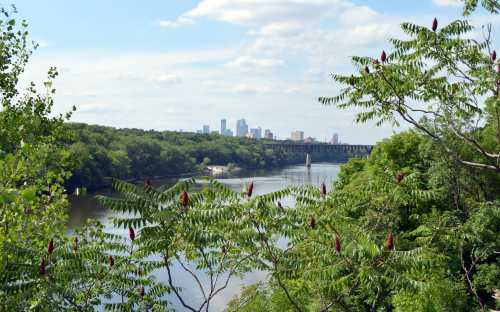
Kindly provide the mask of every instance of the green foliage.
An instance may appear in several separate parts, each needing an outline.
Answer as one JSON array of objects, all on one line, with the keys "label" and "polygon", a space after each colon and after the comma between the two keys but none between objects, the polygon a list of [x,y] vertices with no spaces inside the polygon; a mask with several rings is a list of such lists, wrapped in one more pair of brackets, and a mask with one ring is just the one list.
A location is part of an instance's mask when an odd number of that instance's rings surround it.
[{"label": "green foliage", "polygon": [[22,73],[30,55],[31,55],[30,44],[28,40],[27,23],[23,20],[20,24],[16,19],[12,17],[16,12],[16,8],[14,6],[9,10],[2,7],[0,13],[2,17],[0,24],[0,39],[3,44],[0,47],[0,87],[2,100],[9,100],[18,94],[16,87],[20,74]]},{"label": "green foliage", "polygon": [[431,281],[432,287],[426,287],[416,292],[404,291],[394,296],[393,300],[394,310],[397,311],[407,311],[430,312],[447,311],[451,312],[460,311],[471,311],[467,304],[467,297],[460,281],[456,281],[435,275],[436,279]]},{"label": "green foliage", "polygon": [[[2,53],[1,62],[2,74],[0,78],[2,109],[0,115],[0,174],[0,244],[26,244],[35,246],[45,240],[50,232],[63,230],[65,217],[66,198],[61,184],[68,175],[66,168],[68,161],[66,152],[54,143],[63,138],[62,126],[65,117],[49,117],[53,103],[51,97],[52,89],[44,95],[38,94],[33,83],[24,94],[19,96],[16,84],[32,51],[27,39],[26,23],[17,24],[11,14],[15,14],[15,9],[11,12],[2,9],[2,20],[0,20],[0,36]],[[48,84],[55,77],[56,72],[50,69]]]},{"label": "green foliage", "polygon": [[[169,290],[155,282],[148,276],[155,267],[155,263],[143,260],[137,253],[134,246],[122,241],[124,237],[104,233],[101,225],[93,223],[76,232],[72,237],[53,237],[54,250],[50,252],[46,249],[42,249],[9,244],[2,245],[2,253],[16,256],[0,263],[2,270],[0,277],[3,286],[0,292],[3,305],[11,311],[22,311],[28,308],[37,311],[94,311],[95,306],[103,306],[110,311],[134,311],[152,309],[156,311],[166,311],[167,303],[161,298]],[[142,287],[146,287],[145,294],[142,298],[138,291]],[[109,259],[109,255],[113,255],[113,265]],[[43,274],[40,270],[43,262]]]},{"label": "green foliage", "polygon": [[[490,55],[493,49],[489,35],[481,42],[467,38],[474,27],[466,20],[457,20],[436,30],[409,23],[403,23],[401,27],[408,39],[391,39],[392,49],[384,62],[372,57],[353,57],[352,61],[359,71],[358,75],[333,75],[334,79],[344,87],[337,96],[319,98],[320,102],[327,105],[332,104],[340,108],[357,108],[361,110],[356,117],[356,122],[376,121],[377,126],[387,122],[397,126],[403,120],[439,144],[448,153],[461,163],[468,166],[500,172],[498,160],[500,151],[499,112],[498,90],[499,84],[498,60],[493,60]],[[496,139],[485,141],[482,134],[485,129],[496,129]],[[492,9],[499,6],[498,1],[483,1],[484,5]],[[483,102],[490,103],[485,106]]]},{"label": "green foliage", "polygon": [[[492,13],[498,14],[500,11],[500,2],[499,4],[497,0],[481,0],[481,4],[486,10],[491,12]],[[479,3],[479,0],[464,0],[464,15],[470,15],[477,7]]]},{"label": "green foliage", "polygon": [[[427,280],[429,286],[413,291],[402,289],[393,296],[391,303],[396,310],[409,311],[453,311],[494,308],[496,304],[492,296],[498,289],[495,280],[498,274],[498,223],[500,186],[499,181],[500,138],[499,61],[492,56],[491,27],[486,27],[484,41],[469,39],[474,28],[468,21],[460,20],[441,26],[437,20],[426,27],[408,23],[401,24],[407,39],[391,39],[392,49],[387,58],[353,57],[353,63],[360,72],[356,75],[332,75],[344,87],[337,96],[319,98],[323,104],[333,104],[340,108],[357,108],[362,111],[356,116],[359,123],[374,119],[379,125],[387,122],[397,125],[402,121],[411,125],[415,132],[396,135],[376,146],[368,159],[350,161],[340,173],[336,191],[347,203],[346,215],[360,221],[367,230],[377,232],[382,228],[390,227],[401,234],[401,246],[410,247],[425,246],[444,261],[434,266]],[[481,5],[487,10],[496,14],[500,8],[498,1],[482,1]],[[479,1],[465,0],[464,14],[469,14],[478,7]],[[391,186],[391,173],[397,185]]]},{"label": "green foliage", "polygon": [[[171,267],[174,263],[178,263],[189,277],[193,279],[193,283],[203,299],[199,307],[195,308],[193,303],[183,304],[186,308],[196,310],[205,309],[217,294],[225,288],[230,279],[252,269],[253,256],[255,252],[253,238],[256,235],[249,226],[249,221],[243,221],[245,205],[241,201],[242,195],[235,192],[215,181],[210,181],[198,192],[189,192],[187,203],[183,205],[179,195],[194,186],[194,180],[188,180],[165,190],[156,190],[148,186],[144,188],[116,180],[113,186],[123,194],[123,198],[98,197],[103,204],[124,216],[115,219],[114,223],[117,227],[138,229],[136,241],[139,254],[144,257],[152,257],[163,259],[156,264],[156,271],[162,270],[168,274],[168,284],[163,287],[170,288],[183,303],[183,295],[172,280]],[[200,271],[209,276],[210,283],[207,287],[200,282]]]},{"label": "green foliage", "polygon": [[[155,311],[167,310],[163,297],[168,290],[156,284],[148,275],[155,267],[150,262],[146,262],[134,252],[136,247],[120,242],[121,237],[105,234],[99,224],[93,224],[79,231],[69,239],[65,234],[68,203],[63,184],[69,177],[72,164],[71,154],[61,143],[72,138],[64,124],[71,114],[52,117],[53,96],[52,81],[57,75],[55,68],[49,70],[45,94],[39,94],[33,82],[23,95],[17,91],[17,83],[33,47],[27,41],[26,22],[19,24],[10,16],[16,11],[9,12],[2,9],[0,24],[0,85],[2,110],[0,116],[0,311],[93,311],[96,306],[103,305],[109,310],[126,311],[148,310],[154,307]],[[142,297],[137,292],[137,287],[147,287],[146,295]],[[115,257],[114,265],[110,268],[108,257],[111,253]]]},{"label": "green foliage", "polygon": [[[476,202],[475,198],[485,198],[481,189],[466,187],[474,179],[481,179],[485,185],[495,185],[497,180],[485,172],[472,178],[467,168],[459,168],[427,138],[414,132],[399,134],[378,144],[367,159],[354,159],[342,167],[340,178],[330,193],[324,198],[315,188],[293,188],[253,199],[270,205],[264,209],[274,210],[273,202],[290,195],[296,204],[275,215],[262,213],[263,218],[254,226],[266,235],[259,261],[268,265],[262,268],[269,272],[271,279],[270,285],[255,285],[246,289],[230,303],[226,311],[259,309],[263,305],[274,311],[306,311],[336,310],[357,311],[394,309],[400,311],[469,311],[477,308],[494,307],[495,303],[491,296],[497,288],[498,261],[496,251],[500,246],[497,236],[500,207],[497,201]],[[389,231],[395,235],[395,251],[386,250],[385,241]],[[340,255],[336,250],[335,240],[338,236],[342,246]],[[276,298],[286,299],[288,304],[274,305]],[[442,179],[456,181],[447,185],[435,182]],[[276,241],[277,236],[286,241],[286,247]],[[498,187],[490,197],[499,198]],[[456,188],[462,190],[457,198]],[[311,228],[312,217],[315,225]]]},{"label": "green foliage", "polygon": [[[277,288],[284,293],[287,303],[293,310],[306,311],[308,307],[315,306],[319,309],[334,305],[344,305],[353,310],[362,310],[370,306],[391,307],[391,292],[404,290],[413,292],[426,287],[433,272],[442,272],[446,258],[426,244],[417,244],[402,234],[401,207],[418,209],[437,197],[430,191],[423,189],[417,175],[409,175],[398,185],[392,174],[383,176],[358,191],[355,196],[350,192],[350,199],[340,190],[324,195],[317,189],[310,187],[292,187],[264,195],[248,197],[247,192],[236,193],[215,181],[201,184],[201,190],[192,190],[194,181],[182,182],[166,190],[156,190],[148,186],[144,188],[118,181],[113,184],[124,198],[99,197],[103,205],[124,216],[114,220],[117,227],[140,229],[137,240],[138,252],[147,257],[162,257],[164,262],[160,267],[169,274],[173,263],[178,262],[195,281],[202,279],[198,274],[209,277],[213,284],[208,287],[198,284],[204,300],[199,307],[191,306],[187,309],[197,310],[209,304],[217,292],[225,287],[217,285],[218,276],[232,277],[256,269],[269,273]],[[387,250],[385,239],[389,232],[396,234],[396,250]],[[365,205],[364,217],[351,217],[351,209],[361,204]],[[276,202],[291,197],[296,204],[292,207],[280,208]],[[183,206],[180,197],[184,191],[189,191],[189,205]],[[336,251],[335,242],[337,238],[341,241],[341,252]],[[175,284],[169,277],[169,289],[177,289]],[[185,302],[180,292],[174,292],[181,302]],[[366,198],[371,198],[370,204],[366,207]],[[190,270],[188,264],[198,270]],[[381,199],[374,200],[373,195]]]}]

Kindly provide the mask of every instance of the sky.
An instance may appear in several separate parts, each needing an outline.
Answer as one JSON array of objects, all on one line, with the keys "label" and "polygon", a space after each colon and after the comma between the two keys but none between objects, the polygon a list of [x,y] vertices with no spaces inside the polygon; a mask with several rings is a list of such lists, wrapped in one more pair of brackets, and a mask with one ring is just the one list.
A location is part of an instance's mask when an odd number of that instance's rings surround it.
[{"label": "sky", "polygon": [[[142,1],[132,0],[41,1],[35,0],[12,0],[18,10],[18,17],[28,21],[32,39],[39,43],[22,80],[42,83],[50,66],[58,67],[59,75],[56,81],[55,113],[67,112],[74,104],[77,108],[72,121],[131,128],[195,131],[207,123],[213,131],[220,128],[220,119],[225,118],[233,132],[237,119],[245,118],[250,127],[270,128],[280,139],[288,138],[292,130],[303,130],[305,135],[328,141],[336,131],[342,142],[354,144],[371,144],[391,135],[395,130],[389,125],[376,127],[372,124],[354,124],[355,111],[320,105],[317,97],[334,95],[338,90],[330,75],[334,73],[346,73],[354,71],[349,58],[354,55],[379,56],[382,49],[390,50],[388,38],[401,37],[400,25],[404,20],[430,26],[435,16],[442,24],[462,17],[459,0],[159,0]],[[474,18],[478,21],[484,21],[478,12]]]}]

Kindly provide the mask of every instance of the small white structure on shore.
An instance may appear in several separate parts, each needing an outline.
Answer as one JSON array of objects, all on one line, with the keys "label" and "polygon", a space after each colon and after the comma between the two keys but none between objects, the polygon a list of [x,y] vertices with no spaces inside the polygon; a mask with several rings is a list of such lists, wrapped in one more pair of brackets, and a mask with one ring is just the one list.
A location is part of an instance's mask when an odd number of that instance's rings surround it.
[{"label": "small white structure on shore", "polygon": [[226,166],[207,166],[207,170],[212,174],[215,175],[219,175],[227,172],[228,171],[228,167]]}]

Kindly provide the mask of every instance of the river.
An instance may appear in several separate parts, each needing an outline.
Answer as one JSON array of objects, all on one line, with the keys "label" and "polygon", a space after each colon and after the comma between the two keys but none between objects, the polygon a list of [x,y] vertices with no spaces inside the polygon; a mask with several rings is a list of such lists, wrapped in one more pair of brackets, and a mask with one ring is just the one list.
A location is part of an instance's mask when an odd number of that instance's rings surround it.
[{"label": "river", "polygon": [[[335,180],[340,169],[340,165],[327,163],[318,163],[313,165],[310,169],[303,165],[291,166],[283,168],[268,170],[243,171],[233,176],[221,177],[219,181],[228,185],[236,191],[240,191],[249,181],[253,181],[255,194],[263,194],[275,191],[291,185],[302,185],[311,184],[319,187],[323,182],[330,188],[331,183]],[[110,222],[113,212],[101,206],[95,199],[93,195],[73,197],[71,197],[72,206],[70,210],[70,217],[69,224],[70,230],[83,224],[90,218],[97,219],[103,223],[107,231],[116,233],[121,232],[113,228]],[[233,279],[225,290],[218,295],[211,303],[211,311],[222,311],[229,300],[239,293],[242,286],[255,283],[266,278],[265,272],[253,272],[240,279]],[[174,267],[173,271],[174,281],[180,286],[185,288],[183,292],[185,297],[192,299],[191,302],[199,300],[199,294],[196,289],[190,289],[194,284],[190,277],[185,275],[183,270],[179,267]],[[173,184],[177,181],[174,179],[153,181],[154,186],[169,184]],[[170,299],[174,308],[183,311],[179,303],[173,295]],[[159,273],[158,280],[166,280],[166,277]],[[103,191],[98,194],[111,194],[110,191]],[[127,231],[123,230],[124,236]]]}]

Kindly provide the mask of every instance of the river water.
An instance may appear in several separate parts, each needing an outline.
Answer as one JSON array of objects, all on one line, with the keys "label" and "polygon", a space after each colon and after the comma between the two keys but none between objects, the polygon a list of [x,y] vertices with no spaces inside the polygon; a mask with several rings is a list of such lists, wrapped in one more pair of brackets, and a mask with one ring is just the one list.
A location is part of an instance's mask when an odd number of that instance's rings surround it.
[{"label": "river water", "polygon": [[[236,191],[240,191],[248,182],[253,181],[255,194],[263,194],[275,191],[291,185],[302,185],[311,184],[319,187],[324,182],[330,190],[331,183],[335,180],[340,169],[340,165],[327,163],[313,164],[310,170],[303,165],[291,166],[283,168],[270,170],[242,171],[236,175],[220,178],[219,181],[228,185]],[[82,225],[90,218],[99,220],[103,223],[107,231],[115,233],[123,233],[125,236],[126,230],[115,230],[110,222],[113,212],[100,205],[92,195],[71,198],[72,206],[70,210],[69,230]],[[253,272],[240,279],[233,279],[225,290],[218,294],[211,303],[211,311],[222,311],[231,298],[238,294],[242,286],[251,284],[266,279],[266,274],[262,272]],[[176,286],[184,287],[183,295],[190,302],[195,302],[201,299],[198,289],[194,287],[194,281],[178,266],[174,266],[172,273]],[[173,185],[178,180],[172,179],[153,181],[154,186],[169,184]],[[169,298],[174,308],[179,311],[184,311],[177,299],[173,296]],[[166,273],[157,275],[158,280],[167,281]],[[113,194],[109,191],[103,191],[98,194]]]}]

